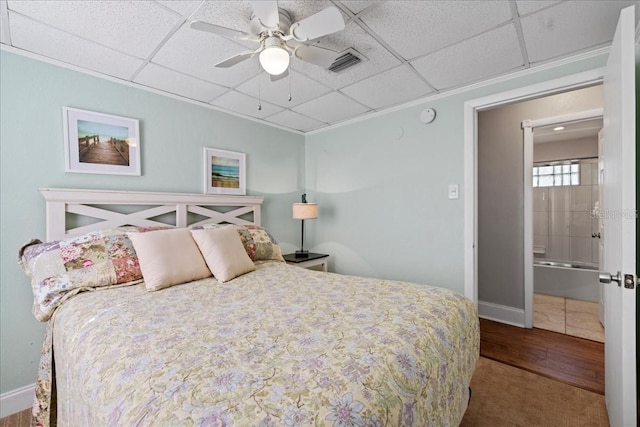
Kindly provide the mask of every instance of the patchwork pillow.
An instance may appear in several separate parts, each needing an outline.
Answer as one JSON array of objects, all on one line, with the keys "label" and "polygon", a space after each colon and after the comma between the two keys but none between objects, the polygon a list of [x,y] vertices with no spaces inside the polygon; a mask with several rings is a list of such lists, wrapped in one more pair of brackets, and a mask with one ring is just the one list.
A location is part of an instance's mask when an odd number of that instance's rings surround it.
[{"label": "patchwork pillow", "polygon": [[196,230],[192,230],[191,233],[203,256],[209,269],[213,274],[217,280],[224,283],[241,275],[256,270],[255,266],[246,252],[236,228],[232,226],[224,226],[219,228]]},{"label": "patchwork pillow", "polygon": [[62,240],[43,243],[39,241],[33,241],[21,248],[19,255],[19,262],[24,272],[30,277],[33,296],[33,314],[39,321],[47,321],[59,305],[70,297],[83,290],[107,286],[138,283],[143,279],[137,256],[127,232],[145,232],[151,228],[131,227],[124,227],[91,232],[83,235]]},{"label": "patchwork pillow", "polygon": [[204,225],[190,227],[194,230],[205,229],[214,229],[222,227],[231,226],[235,227],[240,236],[246,251],[252,261],[272,260],[285,262],[280,248],[275,239],[263,227],[252,225],[245,226],[233,224],[206,224]]},{"label": "patchwork pillow", "polygon": [[144,233],[130,233],[129,235],[138,257],[146,289],[152,291],[163,289],[175,285],[209,277],[211,274],[189,230],[185,228],[178,228]]},{"label": "patchwork pillow", "polygon": [[255,254],[251,257],[253,261],[266,260],[273,260],[283,262],[285,262],[280,248],[273,236],[260,226],[249,225],[245,227],[249,230],[255,245]]}]

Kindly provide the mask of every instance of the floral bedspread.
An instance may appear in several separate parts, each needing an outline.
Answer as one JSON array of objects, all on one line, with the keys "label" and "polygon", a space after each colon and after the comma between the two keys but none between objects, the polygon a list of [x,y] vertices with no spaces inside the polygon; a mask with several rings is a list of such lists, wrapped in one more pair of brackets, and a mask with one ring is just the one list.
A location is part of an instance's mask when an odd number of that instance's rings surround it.
[{"label": "floral bedspread", "polygon": [[467,389],[479,355],[479,326],[474,304],[459,294],[442,288],[311,271],[276,262],[257,263],[258,270],[222,284],[211,278],[147,293],[141,284],[82,293],[65,302],[54,315],[51,339],[55,350],[55,378],[45,362],[40,372],[40,406],[46,410],[47,402],[57,400],[57,425],[69,426],[454,426],[460,423],[468,396]]}]

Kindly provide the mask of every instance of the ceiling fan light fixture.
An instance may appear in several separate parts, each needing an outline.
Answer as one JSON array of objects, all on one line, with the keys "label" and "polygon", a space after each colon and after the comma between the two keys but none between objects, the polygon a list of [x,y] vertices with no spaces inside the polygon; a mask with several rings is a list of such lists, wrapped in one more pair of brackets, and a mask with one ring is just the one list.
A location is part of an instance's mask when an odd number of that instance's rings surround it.
[{"label": "ceiling fan light fixture", "polygon": [[270,37],[265,40],[265,47],[259,55],[259,60],[262,67],[265,71],[271,75],[279,75],[286,71],[289,65],[290,59],[289,52],[282,47],[282,42],[276,37]]}]

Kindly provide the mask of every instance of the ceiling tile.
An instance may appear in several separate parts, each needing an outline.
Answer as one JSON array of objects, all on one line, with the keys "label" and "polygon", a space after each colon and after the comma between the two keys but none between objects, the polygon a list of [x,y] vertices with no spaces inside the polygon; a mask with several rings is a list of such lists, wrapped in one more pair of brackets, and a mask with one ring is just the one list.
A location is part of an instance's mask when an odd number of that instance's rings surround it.
[{"label": "ceiling tile", "polygon": [[523,66],[523,61],[514,24],[509,24],[457,44],[411,62],[416,70],[438,89],[450,88],[470,83],[504,73]]},{"label": "ceiling tile", "polygon": [[[268,74],[264,72],[241,85],[235,89],[239,91],[254,97],[258,97],[260,91],[260,97],[269,102],[287,108],[293,107],[330,91],[331,89],[295,71],[291,71],[289,76],[273,82],[271,82]],[[289,100],[289,94],[293,99]]]},{"label": "ceiling tile", "polygon": [[270,122],[282,126],[304,132],[315,129],[324,125],[324,123],[318,121],[295,112],[290,110],[284,110],[276,114],[265,119]]},{"label": "ceiling tile", "polygon": [[339,2],[341,3],[353,13],[357,14],[361,12],[370,6],[379,5],[383,2],[379,1],[373,0],[366,1],[348,0],[343,0]]},{"label": "ceiling tile", "polygon": [[[323,10],[328,7],[334,6],[331,1],[325,0],[302,0],[304,1],[296,0],[295,1],[289,0],[278,0],[278,6],[286,10],[291,14],[292,22],[296,22],[311,16]],[[347,18],[344,14],[343,18]]]},{"label": "ceiling tile", "polygon": [[197,1],[180,0],[155,0],[159,3],[165,6],[182,15],[186,13],[191,7],[200,2]]},{"label": "ceiling tile", "polygon": [[319,67],[294,58],[291,62],[291,67],[316,80],[321,81],[332,88],[338,89],[398,65],[400,61],[355,23],[351,23],[346,26],[345,30],[323,38],[316,43],[318,46],[340,52],[353,47],[367,59],[354,66],[339,73],[335,73]]},{"label": "ceiling tile", "polygon": [[0,43],[10,45],[10,39],[9,26],[4,24],[9,20],[5,21],[4,17],[1,11],[0,12]]},{"label": "ceiling tile", "polygon": [[[282,110],[281,108],[263,101],[264,102],[259,102],[258,99],[250,97],[235,91],[230,91],[210,102],[213,105],[233,111],[238,113],[257,118],[263,118],[274,114]],[[260,104],[262,108],[258,110],[258,104]]]},{"label": "ceiling tile", "polygon": [[77,36],[141,58],[146,58],[179,20],[179,16],[162,7],[155,2],[145,1],[8,1],[9,10],[20,13]]},{"label": "ceiling tile", "polygon": [[360,104],[340,93],[335,92],[330,93],[295,107],[292,110],[327,123],[335,123],[362,114],[370,109]]},{"label": "ceiling tile", "polygon": [[630,1],[582,1],[578,2],[566,1],[548,9],[525,17],[521,20],[525,43],[530,61],[535,62],[551,59],[566,54],[608,43],[612,40],[621,8],[638,2]]},{"label": "ceiling tile", "polygon": [[191,29],[188,24],[184,24],[164,45],[153,58],[153,62],[164,66],[223,86],[232,87],[250,78],[259,72],[260,68],[256,57],[244,61],[230,68],[216,68],[215,64],[246,50],[243,46],[219,36]]},{"label": "ceiling tile", "polygon": [[[227,28],[245,32],[250,32],[250,18],[252,14],[252,9],[248,1],[236,1],[208,1],[203,3],[196,11],[191,18],[195,20],[207,22]],[[238,40],[236,42],[241,44],[248,48],[257,47],[256,45]],[[216,37],[214,34],[202,32],[211,37]]]},{"label": "ceiling tile", "polygon": [[12,43],[15,47],[87,69],[128,80],[141,64],[141,60],[90,42],[39,23],[16,13],[9,13],[9,20],[12,33]]},{"label": "ceiling tile", "polygon": [[406,59],[411,59],[437,50],[492,28],[512,18],[508,1],[473,1],[469,2],[453,1],[406,1],[400,2],[390,1],[366,11],[361,17],[362,21],[381,37],[395,50]]},{"label": "ceiling tile", "polygon": [[143,85],[204,102],[209,101],[225,92],[227,89],[221,86],[179,73],[151,63],[146,65],[142,71],[137,76],[134,81]]},{"label": "ceiling tile", "polygon": [[431,89],[412,71],[405,66],[400,66],[353,84],[342,89],[341,91],[359,102],[372,108],[377,109],[406,102],[423,96],[431,92]]},{"label": "ceiling tile", "polygon": [[250,18],[252,14],[252,9],[249,1],[242,1],[233,0],[229,1],[218,1],[204,2],[192,17],[195,20],[200,20],[233,29],[248,32],[250,23]]},{"label": "ceiling tile", "polygon": [[516,3],[519,16],[523,16],[537,11],[544,8],[554,5],[558,4],[560,0],[553,0],[549,1],[545,0],[516,0]]}]

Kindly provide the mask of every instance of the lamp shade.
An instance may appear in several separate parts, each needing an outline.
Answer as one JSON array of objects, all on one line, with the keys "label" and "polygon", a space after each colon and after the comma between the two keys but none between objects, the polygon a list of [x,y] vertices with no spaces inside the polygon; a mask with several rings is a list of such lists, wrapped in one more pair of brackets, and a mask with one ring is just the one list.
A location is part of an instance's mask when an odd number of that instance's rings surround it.
[{"label": "lamp shade", "polygon": [[315,203],[294,203],[292,211],[293,215],[293,219],[314,219],[318,217],[318,205]]}]

